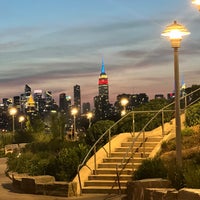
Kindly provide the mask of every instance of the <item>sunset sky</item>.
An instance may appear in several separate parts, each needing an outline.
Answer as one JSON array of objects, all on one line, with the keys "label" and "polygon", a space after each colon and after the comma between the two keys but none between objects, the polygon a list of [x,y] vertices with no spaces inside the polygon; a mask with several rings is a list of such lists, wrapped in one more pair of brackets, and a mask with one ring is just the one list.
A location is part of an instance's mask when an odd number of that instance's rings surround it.
[{"label": "sunset sky", "polygon": [[187,27],[191,34],[182,40],[180,51],[180,80],[184,79],[187,88],[193,84],[200,84],[200,12],[192,5],[190,0],[150,0],[145,1],[133,0],[0,0],[0,98],[11,97],[22,94],[26,83],[33,89],[51,90],[57,102],[59,94],[64,92],[68,95],[73,96],[73,86],[77,84],[81,86],[82,103],[88,101],[92,103],[94,98],[98,93],[98,78],[100,73],[102,57],[104,58],[105,69],[109,79],[109,90],[111,103],[115,102],[117,94],[126,93],[147,93],[152,99],[156,93],[161,93],[165,95],[174,90],[173,71],[173,50],[170,45],[169,41],[161,37],[161,33],[165,28],[165,26],[170,24],[175,20]]}]

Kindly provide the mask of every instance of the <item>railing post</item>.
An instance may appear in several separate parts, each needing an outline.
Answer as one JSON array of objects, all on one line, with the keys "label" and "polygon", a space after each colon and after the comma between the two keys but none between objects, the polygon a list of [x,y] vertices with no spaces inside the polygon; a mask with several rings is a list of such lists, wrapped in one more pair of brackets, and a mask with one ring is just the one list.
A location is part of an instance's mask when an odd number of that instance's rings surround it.
[{"label": "railing post", "polygon": [[111,129],[109,129],[109,158],[111,155]]},{"label": "railing post", "polygon": [[96,146],[94,146],[94,176],[96,173],[97,166],[96,159]]},{"label": "railing post", "polygon": [[164,128],[164,110],[162,110],[162,136],[163,138],[165,133]]},{"label": "railing post", "polygon": [[133,111],[132,117],[133,121],[132,119],[132,130],[133,132],[132,137],[135,137],[135,115]]},{"label": "railing post", "polygon": [[117,163],[116,167],[117,179],[117,180],[119,188],[119,195],[121,195],[121,187],[120,180],[119,167]]},{"label": "railing post", "polygon": [[80,189],[80,195],[82,195],[82,184],[81,183],[80,172],[78,168],[78,174],[77,172],[78,176],[79,183]]},{"label": "railing post", "polygon": [[187,97],[186,94],[184,98],[185,104],[185,109],[184,110],[186,114],[187,102]]},{"label": "railing post", "polygon": [[131,163],[132,161],[132,172],[134,172],[134,146],[132,146],[131,159],[132,159]]},{"label": "railing post", "polygon": [[145,155],[145,129],[143,132],[143,157],[147,157]]}]

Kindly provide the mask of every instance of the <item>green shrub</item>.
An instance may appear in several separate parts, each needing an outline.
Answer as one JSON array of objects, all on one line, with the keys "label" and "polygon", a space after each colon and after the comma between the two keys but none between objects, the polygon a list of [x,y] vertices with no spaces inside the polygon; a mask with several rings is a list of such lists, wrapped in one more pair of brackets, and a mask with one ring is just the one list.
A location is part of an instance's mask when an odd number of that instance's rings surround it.
[{"label": "green shrub", "polygon": [[181,132],[182,136],[191,136],[195,133],[193,129],[189,127],[184,128]]},{"label": "green shrub", "polygon": [[139,166],[138,170],[135,171],[133,175],[133,178],[136,180],[144,179],[149,178],[166,178],[167,176],[167,172],[166,168],[163,163],[161,159],[159,158],[155,158],[151,159],[143,160],[142,165]]},{"label": "green shrub", "polygon": [[13,143],[14,139],[13,134],[8,132],[9,133],[0,133],[0,148],[3,148],[5,145]]},{"label": "green shrub", "polygon": [[184,170],[184,174],[186,186],[190,188],[200,188],[200,167],[199,165],[191,164],[191,163],[187,165]]},{"label": "green shrub", "polygon": [[165,140],[161,145],[161,153],[169,152],[170,151],[174,151],[176,148],[175,140],[170,140],[166,142]]},{"label": "green shrub", "polygon": [[193,105],[186,110],[186,125],[191,127],[192,126],[199,125],[200,123],[200,103],[197,103]]},{"label": "green shrub", "polygon": [[171,182],[172,186],[178,190],[184,187],[185,187],[185,180],[183,172],[183,168],[181,168],[176,164],[176,160],[174,158],[170,160],[169,160],[167,164],[167,176],[168,178]]}]

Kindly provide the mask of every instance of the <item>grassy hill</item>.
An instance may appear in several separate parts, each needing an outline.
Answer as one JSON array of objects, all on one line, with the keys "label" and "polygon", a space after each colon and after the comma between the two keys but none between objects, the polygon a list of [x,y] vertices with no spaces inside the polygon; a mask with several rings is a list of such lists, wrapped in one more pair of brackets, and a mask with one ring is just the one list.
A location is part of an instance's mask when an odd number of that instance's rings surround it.
[{"label": "grassy hill", "polygon": [[200,174],[200,125],[186,128],[182,131],[182,152],[183,164],[180,169],[176,164],[176,144],[175,139],[173,139],[163,143],[160,154],[155,157],[156,158],[145,160],[139,168],[134,174],[134,179],[153,178],[166,178],[171,180],[173,186],[178,189],[185,187],[192,188],[200,188],[200,178],[199,180]]}]

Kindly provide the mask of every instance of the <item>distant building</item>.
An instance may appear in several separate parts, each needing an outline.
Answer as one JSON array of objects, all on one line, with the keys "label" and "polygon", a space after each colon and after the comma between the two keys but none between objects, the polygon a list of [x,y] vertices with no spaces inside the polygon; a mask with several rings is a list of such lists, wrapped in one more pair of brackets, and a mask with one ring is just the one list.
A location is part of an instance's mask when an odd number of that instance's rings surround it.
[{"label": "distant building", "polygon": [[81,112],[81,94],[80,85],[75,85],[74,88],[74,106],[78,109],[78,113],[80,116]]},{"label": "distant building", "polygon": [[82,109],[83,109],[82,113],[85,114],[87,113],[91,110],[90,103],[88,102],[84,103],[83,102]]},{"label": "distant building", "polygon": [[101,72],[98,81],[98,89],[99,93],[98,96],[94,97],[95,116],[95,119],[98,120],[104,119],[108,119],[111,113],[111,104],[109,102],[109,90],[108,77],[105,71],[105,68],[103,58],[102,61]]},{"label": "distant building", "polygon": [[164,95],[162,94],[155,94],[155,97],[153,98],[158,99],[164,99]]},{"label": "distant building", "polygon": [[67,96],[66,93],[61,93],[59,96],[59,109],[60,111],[65,113],[69,115],[70,115],[71,103],[71,96]]},{"label": "distant building", "polygon": [[27,114],[31,115],[35,113],[36,111],[36,105],[32,95],[30,95],[26,103],[26,110]]},{"label": "distant building", "polygon": [[65,93],[61,93],[60,95],[59,93],[59,110],[62,112],[66,112],[67,107],[66,104],[66,94]]},{"label": "distant building", "polygon": [[36,107],[36,109],[38,112],[42,110],[43,110],[44,106],[44,104],[42,100],[42,90],[38,89],[39,90],[34,90],[34,94],[32,95],[34,95],[34,99]]},{"label": "distant building", "polygon": [[175,99],[175,93],[168,93],[167,96],[167,100],[171,100]]},{"label": "distant building", "polygon": [[109,102],[109,91],[108,78],[107,74],[105,72],[105,68],[103,59],[102,58],[102,63],[100,76],[99,77],[98,84],[99,96],[103,97],[104,95],[104,99],[108,102]]}]

